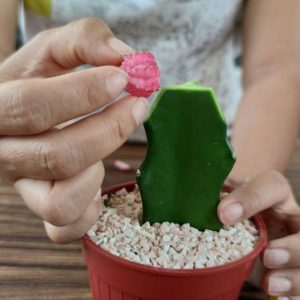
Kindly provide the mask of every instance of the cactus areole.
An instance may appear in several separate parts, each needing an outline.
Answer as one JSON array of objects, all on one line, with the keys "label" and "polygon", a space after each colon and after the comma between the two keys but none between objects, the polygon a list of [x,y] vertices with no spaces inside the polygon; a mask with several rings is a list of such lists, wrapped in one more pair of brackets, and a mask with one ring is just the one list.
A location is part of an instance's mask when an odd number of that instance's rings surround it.
[{"label": "cactus areole", "polygon": [[158,96],[151,107],[144,123],[148,141],[148,148],[146,157],[137,173],[137,179],[143,202],[143,221],[152,223],[168,221],[181,224],[188,223],[201,230],[208,229],[219,230],[222,226],[217,216],[217,207],[220,197],[220,191],[223,183],[235,163],[235,155],[228,141],[226,134],[226,125],[222,111],[212,89],[200,86],[197,82],[189,82],[183,85],[162,88]]}]

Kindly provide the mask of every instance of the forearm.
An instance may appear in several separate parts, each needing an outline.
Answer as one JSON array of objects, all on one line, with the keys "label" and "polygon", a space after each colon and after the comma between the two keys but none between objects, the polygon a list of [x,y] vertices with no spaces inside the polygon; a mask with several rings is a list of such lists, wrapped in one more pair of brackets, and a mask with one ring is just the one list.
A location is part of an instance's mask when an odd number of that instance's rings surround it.
[{"label": "forearm", "polygon": [[294,0],[275,0],[271,1],[265,0],[247,0],[243,16],[243,56],[242,54],[244,95],[238,110],[234,126],[232,143],[237,154],[237,162],[231,174],[231,178],[238,181],[248,179],[265,170],[275,169],[282,172],[286,167],[297,138],[300,116],[300,39],[298,34],[300,6],[300,1]]},{"label": "forearm", "polygon": [[232,143],[237,155],[237,161],[230,177],[236,181],[240,181],[251,178],[261,172],[267,170],[273,169],[283,171],[287,165],[298,135],[298,131],[300,116],[300,73],[295,69],[283,65],[279,67],[270,68],[264,72],[257,74],[257,78],[250,81],[245,86],[245,93],[238,110],[233,130]]}]

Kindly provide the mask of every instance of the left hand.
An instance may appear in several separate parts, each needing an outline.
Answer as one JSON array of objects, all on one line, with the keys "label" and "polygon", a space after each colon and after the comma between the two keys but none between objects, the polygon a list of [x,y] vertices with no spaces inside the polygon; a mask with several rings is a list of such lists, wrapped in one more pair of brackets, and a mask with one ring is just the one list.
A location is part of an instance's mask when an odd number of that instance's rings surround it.
[{"label": "left hand", "polygon": [[240,185],[225,197],[218,206],[218,214],[221,221],[227,225],[232,225],[243,220],[247,219],[260,212],[267,224],[269,236],[269,242],[263,254],[263,264],[268,270],[264,276],[263,287],[268,295],[286,297],[281,299],[300,299],[300,208],[293,195],[290,185],[283,175],[275,171],[267,171],[257,176],[250,181]]}]

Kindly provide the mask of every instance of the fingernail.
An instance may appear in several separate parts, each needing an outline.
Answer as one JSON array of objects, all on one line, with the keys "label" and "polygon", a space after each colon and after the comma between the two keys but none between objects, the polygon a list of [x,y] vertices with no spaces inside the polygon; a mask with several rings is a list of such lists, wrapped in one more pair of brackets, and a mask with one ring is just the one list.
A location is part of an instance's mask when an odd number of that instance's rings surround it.
[{"label": "fingernail", "polygon": [[286,278],[282,277],[271,277],[269,278],[268,287],[268,291],[270,294],[286,292],[290,290],[292,286],[292,284],[290,280]]},{"label": "fingernail", "polygon": [[102,207],[102,191],[101,186],[98,191],[96,193],[94,197],[93,201],[95,201],[96,206],[97,204],[98,211],[101,211]]},{"label": "fingernail", "polygon": [[270,266],[280,266],[285,264],[289,262],[290,256],[289,252],[283,249],[266,249],[264,253],[264,263],[267,267]]},{"label": "fingernail", "polygon": [[119,54],[123,56],[125,55],[132,54],[135,52],[133,49],[122,41],[114,37],[113,38],[109,38],[107,42],[111,49],[118,53]]},{"label": "fingernail", "polygon": [[143,97],[139,98],[138,98],[134,105],[132,109],[133,116],[137,124],[139,124],[143,121],[148,108],[148,103],[146,98],[141,98]]},{"label": "fingernail", "polygon": [[290,300],[290,298],[288,297],[277,297],[274,299],[281,300]]},{"label": "fingernail", "polygon": [[102,191],[101,186],[96,193],[94,198],[97,202],[99,199],[99,197],[101,201],[101,197]]},{"label": "fingernail", "polygon": [[110,94],[111,97],[114,98],[120,95],[120,93],[124,90],[128,83],[128,78],[126,74],[122,72],[117,72],[113,73],[108,77],[106,82],[107,86],[107,89]]},{"label": "fingernail", "polygon": [[243,208],[241,204],[239,203],[232,203],[234,204],[230,204],[223,209],[220,213],[220,217],[222,222],[226,224],[231,223],[233,223],[241,218],[243,214]]}]

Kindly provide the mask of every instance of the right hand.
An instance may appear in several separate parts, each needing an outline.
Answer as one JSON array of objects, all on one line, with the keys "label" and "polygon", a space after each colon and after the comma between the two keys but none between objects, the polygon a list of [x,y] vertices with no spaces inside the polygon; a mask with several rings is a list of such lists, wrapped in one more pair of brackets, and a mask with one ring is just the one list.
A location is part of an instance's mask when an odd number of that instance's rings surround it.
[{"label": "right hand", "polygon": [[[121,62],[123,56],[133,51],[130,47],[115,38],[105,23],[95,18],[89,18],[71,23],[63,27],[48,30],[39,34],[31,41],[4,62],[0,67],[0,176],[14,185],[30,209],[44,220],[48,235],[53,241],[63,243],[80,238],[98,219],[101,194],[100,190],[104,172],[101,160],[121,145],[143,119],[147,106],[147,100],[129,96],[108,107],[103,111],[61,129],[53,129],[56,125],[93,112],[121,94],[127,84],[127,75],[117,67]],[[88,63],[96,67],[86,70],[74,72],[75,67]]]}]

